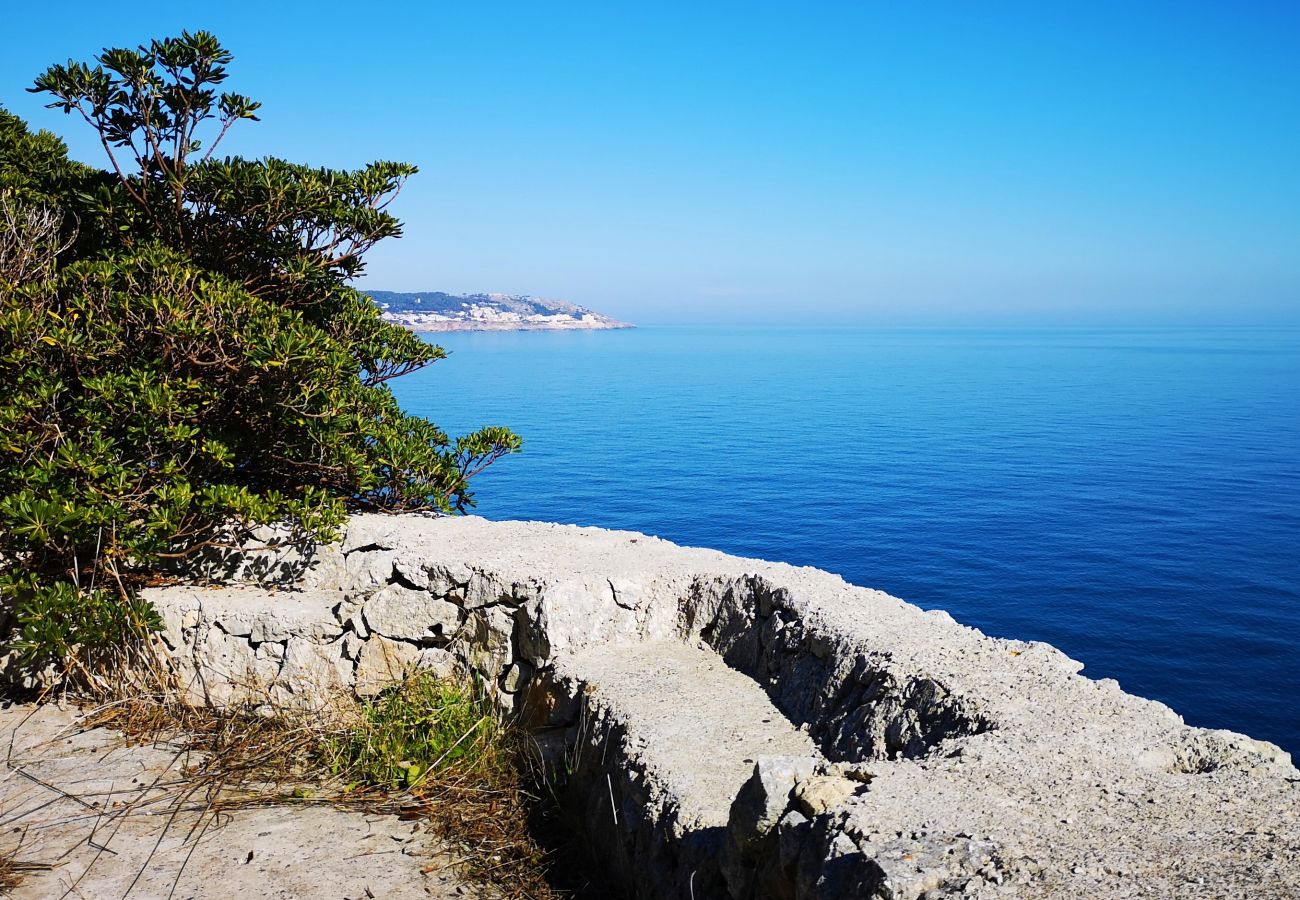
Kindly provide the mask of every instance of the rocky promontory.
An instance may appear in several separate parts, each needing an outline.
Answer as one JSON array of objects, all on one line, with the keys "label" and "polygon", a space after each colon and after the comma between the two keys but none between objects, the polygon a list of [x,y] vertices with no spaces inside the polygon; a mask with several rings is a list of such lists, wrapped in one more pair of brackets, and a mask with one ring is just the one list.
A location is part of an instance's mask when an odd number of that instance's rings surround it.
[{"label": "rocky promontory", "polygon": [[370,291],[369,295],[380,308],[386,320],[418,332],[483,331],[598,330],[633,328],[631,324],[619,321],[576,304],[521,295],[486,293],[457,295],[440,292],[403,293],[384,291]]},{"label": "rocky promontory", "polygon": [[332,691],[372,693],[413,666],[467,670],[491,687],[501,707],[522,716],[557,776],[556,788],[597,863],[639,898],[1078,897],[1292,897],[1300,895],[1300,774],[1280,748],[1236,733],[1191,727],[1165,705],[1127,694],[1114,682],[1080,676],[1081,665],[1047,644],[998,639],[826,572],[682,547],[636,533],[473,518],[362,515],[353,518],[341,543],[304,553],[288,547],[212,558],[199,584],[148,591],[165,622],[163,645],[197,701],[221,704],[250,694],[278,704],[317,704]]}]

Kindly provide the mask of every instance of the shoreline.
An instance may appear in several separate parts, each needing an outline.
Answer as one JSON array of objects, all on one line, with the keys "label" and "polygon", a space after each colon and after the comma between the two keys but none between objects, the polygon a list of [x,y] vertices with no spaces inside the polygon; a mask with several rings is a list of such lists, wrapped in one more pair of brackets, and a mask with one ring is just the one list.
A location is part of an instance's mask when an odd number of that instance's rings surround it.
[{"label": "shoreline", "polygon": [[385,315],[384,319],[392,324],[402,326],[415,333],[489,332],[552,331],[592,331],[632,329],[638,327],[633,324],[613,321],[560,323],[556,322],[503,322],[466,320],[462,321],[405,321],[400,318]]}]

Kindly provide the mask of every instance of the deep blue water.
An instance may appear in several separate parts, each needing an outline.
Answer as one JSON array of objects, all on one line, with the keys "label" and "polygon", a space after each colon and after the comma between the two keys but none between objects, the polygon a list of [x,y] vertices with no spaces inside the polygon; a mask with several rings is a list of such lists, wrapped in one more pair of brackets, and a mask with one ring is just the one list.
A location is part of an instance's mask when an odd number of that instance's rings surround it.
[{"label": "deep blue water", "polygon": [[930,331],[647,328],[621,332],[440,335],[452,357],[393,385],[404,405],[456,433],[484,424],[509,424],[525,438],[525,450],[476,479],[480,513],[491,518],[539,519],[640,530],[683,543],[828,569],[998,635],[1048,641],[1086,664],[1087,675],[1116,678],[1129,691],[1163,700],[1195,724],[1233,728],[1300,752],[1300,331]]}]

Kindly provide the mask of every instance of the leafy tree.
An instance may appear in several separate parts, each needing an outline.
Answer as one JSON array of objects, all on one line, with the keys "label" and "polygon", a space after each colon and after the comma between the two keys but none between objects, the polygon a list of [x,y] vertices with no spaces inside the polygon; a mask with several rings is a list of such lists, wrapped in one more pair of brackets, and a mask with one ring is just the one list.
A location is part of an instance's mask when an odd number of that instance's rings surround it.
[{"label": "leafy tree", "polygon": [[52,65],[31,90],[52,96],[49,106],[80,117],[97,131],[111,165],[107,173],[70,161],[61,141],[0,110],[0,507],[0,594],[16,620],[16,645],[29,660],[105,645],[151,623],[152,612],[135,598],[134,587],[164,560],[185,557],[226,536],[269,523],[289,523],[304,538],[332,538],[349,509],[462,511],[472,502],[468,479],[521,443],[505,428],[490,427],[453,440],[434,424],[401,411],[385,382],[444,358],[445,352],[384,321],[370,300],[348,285],[372,245],[402,230],[387,208],[416,167],[383,161],[353,172],[314,168],[277,159],[218,158],[214,152],[236,122],[257,119],[258,104],[236,93],[217,93],[232,57],[210,33],[186,33],[135,48],[104,50],[95,64]]}]

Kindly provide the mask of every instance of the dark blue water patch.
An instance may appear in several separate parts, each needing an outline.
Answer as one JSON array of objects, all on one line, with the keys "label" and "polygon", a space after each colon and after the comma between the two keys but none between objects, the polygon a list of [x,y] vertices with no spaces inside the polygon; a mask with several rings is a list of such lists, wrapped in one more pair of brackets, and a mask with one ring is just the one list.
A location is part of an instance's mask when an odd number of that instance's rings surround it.
[{"label": "dark blue water patch", "polygon": [[1117,678],[1127,690],[1167,702],[1194,724],[1233,728],[1300,752],[1300,338],[1295,331],[877,331],[857,329],[663,329],[594,333],[463,334],[442,336],[452,357],[393,385],[404,405],[457,433],[485,424],[509,424],[525,437],[525,452],[500,463],[476,480],[480,513],[493,518],[527,518],[641,530],[682,543],[828,569],[998,635],[1049,641],[1085,663],[1090,676]]}]

